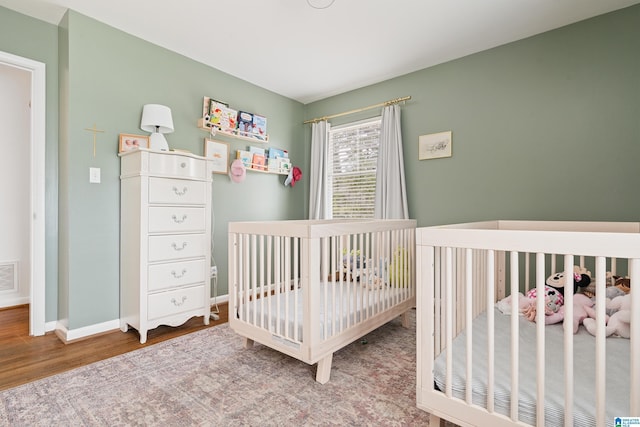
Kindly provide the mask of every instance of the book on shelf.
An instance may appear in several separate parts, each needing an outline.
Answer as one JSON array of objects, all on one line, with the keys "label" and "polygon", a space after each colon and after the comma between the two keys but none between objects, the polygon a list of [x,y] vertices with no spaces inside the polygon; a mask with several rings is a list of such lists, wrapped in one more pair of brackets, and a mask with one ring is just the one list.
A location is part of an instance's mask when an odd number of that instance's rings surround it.
[{"label": "book on shelf", "polygon": [[265,140],[267,135],[267,121],[266,117],[257,114],[253,114],[252,132],[254,137],[261,140]]},{"label": "book on shelf", "polygon": [[253,154],[252,161],[252,168],[258,170],[266,170],[266,159],[264,155],[260,154]]},{"label": "book on shelf", "polygon": [[237,150],[237,154],[236,158],[241,160],[245,167],[246,168],[251,168],[252,160],[252,155],[249,151],[243,150]]},{"label": "book on shelf", "polygon": [[210,121],[211,125],[218,127],[220,130],[228,132],[234,130],[236,126],[236,116],[237,112],[226,104],[212,99],[210,103]]},{"label": "book on shelf", "polygon": [[274,147],[270,147],[268,150],[268,156],[270,159],[283,158],[287,158],[289,153],[285,150],[279,149]]},{"label": "book on shelf", "polygon": [[253,115],[254,114],[242,111],[238,111],[237,116],[237,128],[240,135],[247,136],[252,136],[253,130]]},{"label": "book on shelf", "polygon": [[291,163],[290,159],[286,158],[277,158],[278,164],[278,171],[281,173],[287,173],[290,171],[291,167]]},{"label": "book on shelf", "polygon": [[261,147],[249,146],[248,149],[251,154],[258,154],[266,157],[266,151],[265,149]]}]

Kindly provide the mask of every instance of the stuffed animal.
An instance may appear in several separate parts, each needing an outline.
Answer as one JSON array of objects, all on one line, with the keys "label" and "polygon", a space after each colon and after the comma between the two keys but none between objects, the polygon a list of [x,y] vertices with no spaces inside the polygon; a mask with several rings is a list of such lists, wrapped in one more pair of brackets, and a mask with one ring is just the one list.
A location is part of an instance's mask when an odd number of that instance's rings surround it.
[{"label": "stuffed animal", "polygon": [[615,280],[613,287],[614,286],[622,291],[626,294],[627,294],[631,291],[630,287],[631,285],[630,278],[626,277],[616,277]]},{"label": "stuffed animal", "polygon": [[[624,294],[626,295],[618,296],[611,300],[607,300],[607,310],[613,310],[613,314],[606,319],[605,335],[608,337],[614,335],[624,338],[630,338],[631,304],[631,294]],[[587,319],[583,322],[585,327],[589,333],[595,336],[596,332],[596,323],[595,319]]]},{"label": "stuffed animal", "polygon": [[[584,322],[585,319],[590,318],[595,318],[595,311],[593,308],[594,302],[585,295],[579,294],[575,294],[573,297],[573,330],[574,334],[577,333],[580,324]],[[557,312],[545,316],[545,324],[554,324],[564,321],[565,307],[564,305],[559,308]],[[536,321],[536,308],[534,304],[524,315],[531,321]]]},{"label": "stuffed animal", "polygon": [[[588,286],[591,282],[591,278],[589,274],[584,269],[580,269],[580,267],[574,267],[573,280],[574,288],[572,293],[576,294],[580,288],[584,288]],[[566,283],[565,273],[564,271],[555,273],[549,276],[546,281],[546,285],[556,289],[564,296]]]},{"label": "stuffed animal", "polygon": [[[545,301],[545,314],[548,315],[556,313],[563,304],[563,297],[556,289],[546,286],[545,287],[544,297]],[[518,293],[518,302],[519,312],[522,313],[528,312],[531,306],[535,306],[537,297],[537,289],[533,288],[524,295],[522,293]],[[511,300],[511,294],[497,303],[497,308],[504,314],[510,314]]]}]

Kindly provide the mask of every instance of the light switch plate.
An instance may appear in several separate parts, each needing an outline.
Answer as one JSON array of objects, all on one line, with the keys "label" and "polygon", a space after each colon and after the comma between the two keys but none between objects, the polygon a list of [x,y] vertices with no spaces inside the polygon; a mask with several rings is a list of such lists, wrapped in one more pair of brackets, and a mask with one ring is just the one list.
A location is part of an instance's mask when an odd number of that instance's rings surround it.
[{"label": "light switch plate", "polygon": [[90,180],[89,178],[90,183],[99,183],[101,182],[100,173],[100,168],[95,168],[91,167],[90,170]]}]

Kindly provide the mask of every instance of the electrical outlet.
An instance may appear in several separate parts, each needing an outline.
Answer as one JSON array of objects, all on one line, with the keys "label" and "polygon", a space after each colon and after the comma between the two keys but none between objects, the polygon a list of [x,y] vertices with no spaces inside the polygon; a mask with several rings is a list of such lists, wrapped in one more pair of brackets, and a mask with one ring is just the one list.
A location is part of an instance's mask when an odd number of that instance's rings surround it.
[{"label": "electrical outlet", "polygon": [[90,173],[89,182],[92,183],[100,183],[101,181],[100,172],[100,168],[95,168],[91,167],[90,169]]}]

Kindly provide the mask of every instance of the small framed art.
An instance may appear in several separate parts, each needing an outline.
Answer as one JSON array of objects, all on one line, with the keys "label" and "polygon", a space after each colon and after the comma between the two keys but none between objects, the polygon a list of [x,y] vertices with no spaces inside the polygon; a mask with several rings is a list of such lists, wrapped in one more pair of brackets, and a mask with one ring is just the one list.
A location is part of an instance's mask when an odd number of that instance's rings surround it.
[{"label": "small framed art", "polygon": [[215,141],[207,138],[205,138],[204,155],[206,157],[212,159],[213,173],[226,174],[228,173],[229,157],[229,144],[224,142]]},{"label": "small framed art", "polygon": [[439,158],[452,157],[452,131],[445,131],[447,132],[442,132],[419,136],[419,160],[435,159]]},{"label": "small framed art", "polygon": [[119,152],[124,152],[129,151],[140,148],[149,148],[149,136],[142,135],[128,134],[120,134],[119,139]]}]

